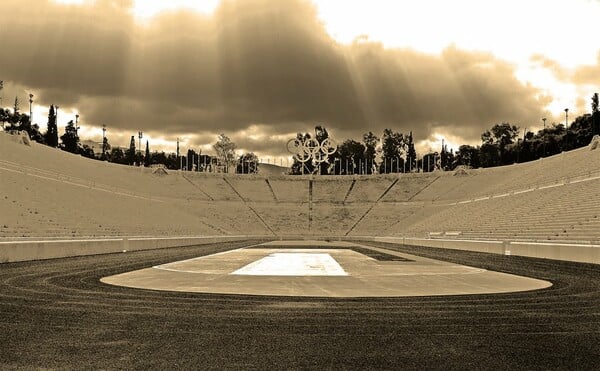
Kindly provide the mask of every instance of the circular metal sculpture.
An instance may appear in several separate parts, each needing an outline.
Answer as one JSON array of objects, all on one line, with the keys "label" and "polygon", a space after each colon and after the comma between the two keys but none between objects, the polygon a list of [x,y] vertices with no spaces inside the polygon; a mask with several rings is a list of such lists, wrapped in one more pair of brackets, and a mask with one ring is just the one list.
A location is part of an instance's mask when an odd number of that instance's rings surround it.
[{"label": "circular metal sculpture", "polygon": [[288,151],[292,154],[295,160],[304,163],[310,161],[314,161],[317,163],[327,162],[329,156],[336,152],[337,148],[337,144],[333,139],[327,138],[320,142],[316,139],[312,138],[307,139],[304,141],[296,138],[288,141],[286,146]]}]

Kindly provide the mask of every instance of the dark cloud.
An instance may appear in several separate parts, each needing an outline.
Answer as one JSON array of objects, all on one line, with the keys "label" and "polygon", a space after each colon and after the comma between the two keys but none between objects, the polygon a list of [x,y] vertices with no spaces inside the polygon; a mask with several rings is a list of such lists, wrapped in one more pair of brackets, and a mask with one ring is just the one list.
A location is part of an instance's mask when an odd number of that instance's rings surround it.
[{"label": "dark cloud", "polygon": [[438,128],[455,128],[457,133],[478,133],[497,121],[537,122],[544,104],[536,99],[537,90],[515,79],[513,66],[488,54],[463,51],[451,46],[440,55],[429,55],[406,49],[390,49],[364,38],[346,46],[335,42],[320,22],[314,5],[302,0],[270,1],[265,0],[223,1],[211,17],[188,11],[163,13],[144,24],[137,24],[130,11],[131,1],[99,1],[82,5],[64,5],[42,0],[4,0],[2,6],[5,17],[0,25],[0,43],[3,47],[0,62],[1,79],[13,81],[35,91],[40,104],[75,105],[91,125],[109,124],[114,130],[143,130],[177,135],[200,133],[237,132],[258,124],[264,134],[260,142],[242,138],[240,147],[256,146],[260,150],[282,145],[280,134],[306,130],[320,122],[341,138],[356,137],[369,130],[379,134],[385,126],[406,132],[411,130],[424,139]]}]

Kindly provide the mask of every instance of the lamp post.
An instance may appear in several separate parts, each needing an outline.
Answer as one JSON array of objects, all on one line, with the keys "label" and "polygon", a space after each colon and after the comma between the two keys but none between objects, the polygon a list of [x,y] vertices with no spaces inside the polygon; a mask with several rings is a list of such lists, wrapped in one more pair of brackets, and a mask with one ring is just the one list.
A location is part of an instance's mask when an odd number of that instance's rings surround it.
[{"label": "lamp post", "polygon": [[547,118],[543,117],[545,118],[542,118],[543,124],[543,128],[545,131],[546,127],[546,122]]},{"label": "lamp post", "polygon": [[32,108],[33,99],[34,95],[30,93],[29,95],[30,111],[30,125],[33,125]]}]

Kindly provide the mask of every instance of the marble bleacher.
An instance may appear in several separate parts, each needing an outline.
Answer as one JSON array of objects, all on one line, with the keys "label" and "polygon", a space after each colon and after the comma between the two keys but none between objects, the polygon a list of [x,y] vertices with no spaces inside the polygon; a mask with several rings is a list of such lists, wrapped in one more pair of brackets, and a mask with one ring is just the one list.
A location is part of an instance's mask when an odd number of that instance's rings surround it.
[{"label": "marble bleacher", "polygon": [[428,236],[450,238],[591,242],[600,241],[600,151],[583,148],[533,162],[488,169],[471,169],[460,175],[450,172],[348,176],[310,176],[213,174],[173,171],[159,176],[150,169],[123,166],[87,159],[34,143],[28,146],[6,140],[7,133],[0,135],[0,237],[54,237],[148,235],[172,236],[191,235],[233,235],[248,234],[270,236],[300,235],[329,237],[342,236]]}]

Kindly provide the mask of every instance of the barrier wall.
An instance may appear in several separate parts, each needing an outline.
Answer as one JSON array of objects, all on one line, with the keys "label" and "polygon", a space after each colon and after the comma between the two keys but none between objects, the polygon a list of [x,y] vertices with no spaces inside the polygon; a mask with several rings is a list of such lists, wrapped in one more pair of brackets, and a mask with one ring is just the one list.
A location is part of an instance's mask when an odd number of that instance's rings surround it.
[{"label": "barrier wall", "polygon": [[352,238],[351,240],[367,240],[405,245],[419,246],[473,251],[507,255],[513,255],[549,259],[600,264],[600,245],[565,244],[547,243],[496,241],[472,240],[423,239],[417,238],[387,237],[372,237],[364,236]]},{"label": "barrier wall", "polygon": [[507,248],[507,254],[523,256],[535,257],[551,259],[600,264],[600,245],[563,244],[539,243],[535,243],[511,242]]},{"label": "barrier wall", "polygon": [[[0,263],[49,259],[99,254],[118,253],[133,251],[198,245],[230,241],[251,240],[264,240],[266,236],[247,236],[211,236],[189,237],[167,237],[163,238],[143,237],[99,239],[50,240],[42,241],[8,241],[0,242]],[[406,238],[398,237],[374,237],[368,236],[320,238],[299,236],[295,238],[288,236],[281,240],[290,240],[294,239],[303,240],[311,239],[357,241],[374,241],[398,244],[482,252],[506,255],[513,255],[588,263],[600,264],[600,245],[562,244],[527,242],[491,241]]]},{"label": "barrier wall", "polygon": [[199,237],[170,237],[162,238],[140,237],[125,238],[95,239],[56,240],[38,241],[10,241],[0,242],[0,263],[48,259],[123,252],[198,245],[230,241],[236,241],[252,239],[259,239],[264,240],[264,236],[203,236]]}]

